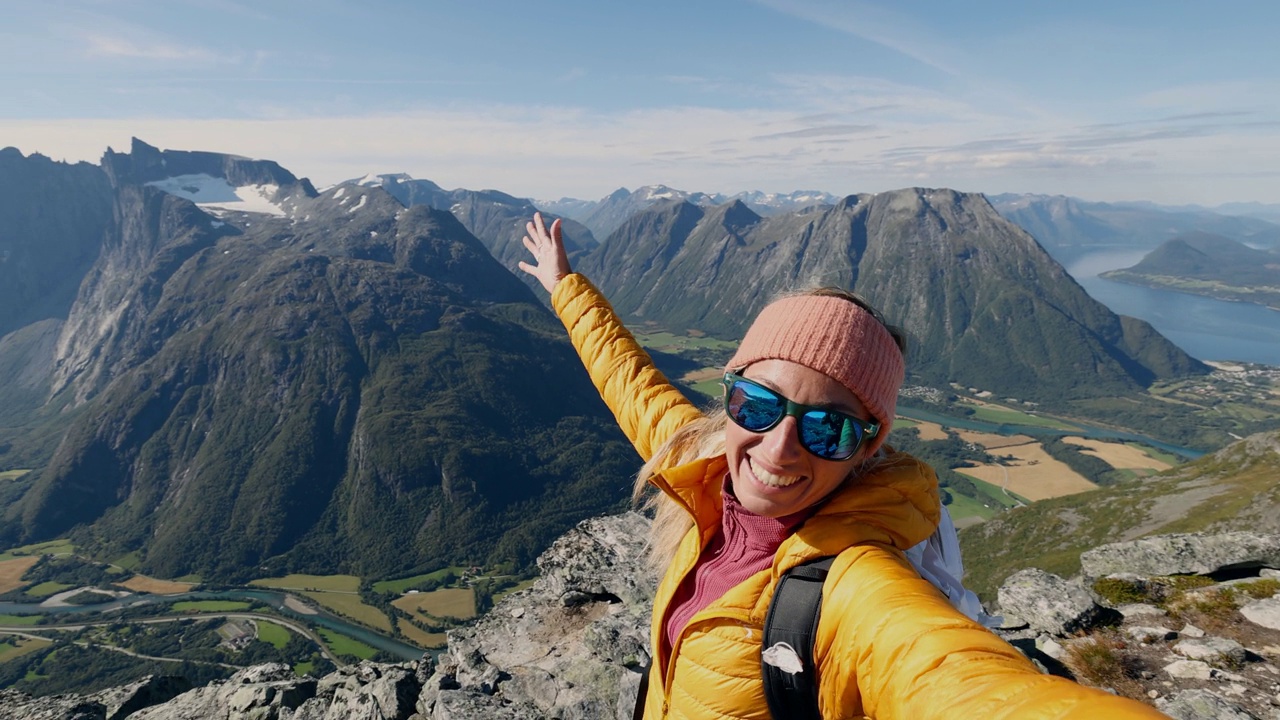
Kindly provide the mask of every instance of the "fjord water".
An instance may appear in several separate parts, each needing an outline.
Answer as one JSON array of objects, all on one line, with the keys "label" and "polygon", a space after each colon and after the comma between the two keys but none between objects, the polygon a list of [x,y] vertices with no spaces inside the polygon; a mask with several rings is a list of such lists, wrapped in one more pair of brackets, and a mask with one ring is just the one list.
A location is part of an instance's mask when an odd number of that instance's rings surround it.
[{"label": "fjord water", "polygon": [[1192,356],[1202,360],[1251,362],[1280,366],[1280,312],[1258,305],[1224,301],[1198,296],[1125,284],[1102,279],[1098,275],[1109,270],[1132,267],[1150,251],[1112,248],[1094,250],[1071,257],[1058,257],[1068,272],[1089,294],[1114,312],[1142,319]]}]

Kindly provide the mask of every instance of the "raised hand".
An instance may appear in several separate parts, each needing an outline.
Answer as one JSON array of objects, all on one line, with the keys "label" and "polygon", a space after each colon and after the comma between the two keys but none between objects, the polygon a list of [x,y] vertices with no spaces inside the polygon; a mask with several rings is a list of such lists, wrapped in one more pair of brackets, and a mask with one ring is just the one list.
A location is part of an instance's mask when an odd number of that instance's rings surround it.
[{"label": "raised hand", "polygon": [[536,212],[532,220],[525,225],[527,234],[523,239],[523,243],[533,256],[534,264],[519,261],[518,266],[521,270],[534,276],[548,292],[553,291],[558,281],[572,272],[564,246],[560,220],[556,219],[548,229],[545,225],[540,212]]}]

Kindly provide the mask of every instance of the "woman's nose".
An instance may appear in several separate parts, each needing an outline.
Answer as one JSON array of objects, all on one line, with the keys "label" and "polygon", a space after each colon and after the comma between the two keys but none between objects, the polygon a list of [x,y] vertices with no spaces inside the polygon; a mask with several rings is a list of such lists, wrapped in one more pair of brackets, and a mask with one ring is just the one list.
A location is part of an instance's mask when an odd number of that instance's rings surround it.
[{"label": "woman's nose", "polygon": [[804,452],[799,443],[798,432],[798,419],[791,416],[785,416],[779,423],[764,434],[761,445],[768,459],[781,467],[795,461]]}]

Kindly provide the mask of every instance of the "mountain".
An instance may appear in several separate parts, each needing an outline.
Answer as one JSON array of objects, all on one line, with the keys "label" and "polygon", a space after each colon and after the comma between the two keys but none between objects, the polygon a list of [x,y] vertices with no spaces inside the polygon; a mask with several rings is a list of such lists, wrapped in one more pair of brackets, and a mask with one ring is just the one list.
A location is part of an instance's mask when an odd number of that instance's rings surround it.
[{"label": "mountain", "polygon": [[918,382],[943,387],[951,381],[1045,403],[1134,391],[1160,378],[1207,372],[1207,368],[1175,347],[1142,321],[1113,314],[1086,294],[1030,235],[1000,216],[981,195],[915,188],[871,195],[851,196],[837,203],[764,218],[740,202],[706,208],[674,200],[633,215],[608,241],[584,257],[578,268],[601,285],[620,312],[637,320],[651,320],[671,331],[693,329],[724,338],[738,338],[759,309],[780,291],[811,285],[832,285],[857,290],[912,336],[908,366]]},{"label": "mountain", "polygon": [[[421,567],[508,561],[521,566],[573,522],[621,503],[637,460],[584,375],[558,321],[453,215],[422,205],[407,209],[383,189],[342,185],[322,193],[273,164],[214,154],[161,151],[135,140],[130,154],[106,152],[90,207],[108,207],[107,221],[91,213],[99,247],[68,308],[37,341],[31,324],[0,337],[0,361],[26,375],[44,402],[23,431],[41,432],[54,417],[59,441],[40,467],[1,495],[0,540],[8,545],[71,534],[79,546],[106,559],[137,551],[144,570],[167,578],[193,572],[222,580],[300,568],[374,576]],[[58,178],[49,187],[75,188],[91,170],[7,153],[4,167]],[[5,200],[0,212],[39,232],[52,204],[81,201],[67,193],[27,208]],[[0,448],[0,467],[10,468],[21,437]]]},{"label": "mountain", "polygon": [[1107,542],[1125,541],[1163,533],[1216,532],[1240,530],[1280,535],[1280,431],[1255,434],[1212,454],[1152,477],[1132,480],[1086,493],[1041,501],[1011,511],[985,523],[962,530],[960,536],[966,571],[966,584],[988,598],[1005,577],[1019,568],[1034,566],[1064,576],[1079,572],[1081,552]]},{"label": "mountain", "polygon": [[1057,257],[1064,257],[1064,253],[1092,246],[1114,246],[1134,248],[1152,248],[1177,236],[1192,232],[1212,233],[1261,247],[1280,247],[1280,225],[1263,219],[1226,214],[1200,209],[1169,208],[1147,203],[1111,203],[1089,202],[1070,197],[1027,194],[1001,194],[989,196],[989,200],[999,213],[1025,229]]},{"label": "mountain", "polygon": [[[528,254],[522,243],[527,223],[538,209],[529,201],[494,190],[477,191],[462,189],[446,191],[429,180],[416,180],[405,174],[371,175],[345,183],[368,187],[380,187],[406,207],[424,205],[453,214],[469,232],[477,237],[501,263],[531,287],[536,287],[536,280],[517,269],[517,263],[525,259]],[[561,217],[567,252],[572,260],[598,245],[593,232],[576,220]],[[547,220],[548,224],[557,216],[553,213]]]},{"label": "mountain", "polygon": [[1136,266],[1105,273],[1101,277],[1112,280],[1230,300],[1255,303],[1280,309],[1280,252],[1258,250],[1223,236],[1206,233],[1189,233],[1166,242],[1147,255]]},{"label": "mountain", "polygon": [[605,239],[635,213],[672,200],[681,200],[698,206],[707,207],[740,201],[755,212],[764,216],[790,212],[820,204],[830,204],[838,200],[834,195],[819,191],[798,191],[790,193],[765,193],[758,191],[743,192],[728,196],[721,194],[692,193],[673,189],[663,185],[641,187],[634,191],[620,188],[604,198],[594,202],[563,198],[558,201],[536,201],[539,207],[577,219],[590,228],[597,238]]}]

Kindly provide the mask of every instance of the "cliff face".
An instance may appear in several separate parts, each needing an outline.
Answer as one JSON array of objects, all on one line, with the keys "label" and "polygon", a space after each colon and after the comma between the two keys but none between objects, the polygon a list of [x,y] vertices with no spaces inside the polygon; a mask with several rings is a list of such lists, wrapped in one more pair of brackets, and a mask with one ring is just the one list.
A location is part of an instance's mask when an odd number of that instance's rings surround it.
[{"label": "cliff face", "polygon": [[[534,718],[589,720],[630,718],[642,668],[649,663],[648,625],[654,584],[640,563],[647,521],[636,514],[590,519],[556,541],[537,561],[543,576],[530,588],[507,596],[473,626],[449,632],[449,647],[438,659],[391,665],[368,663],[345,667],[323,678],[297,678],[286,665],[267,665],[244,669],[228,680],[184,692],[181,680],[155,678],[92,695],[33,698],[14,691],[0,691],[0,703],[14,720],[57,717],[180,720],[271,718],[338,718],[464,720]],[[1272,700],[1280,690],[1280,570],[1280,536],[1236,533],[1161,536],[1103,546],[1085,554],[1083,576],[1066,579],[1032,568],[1013,575],[999,591],[1006,627],[998,632],[1046,670],[1141,699],[1182,720],[1275,717]]]}]

